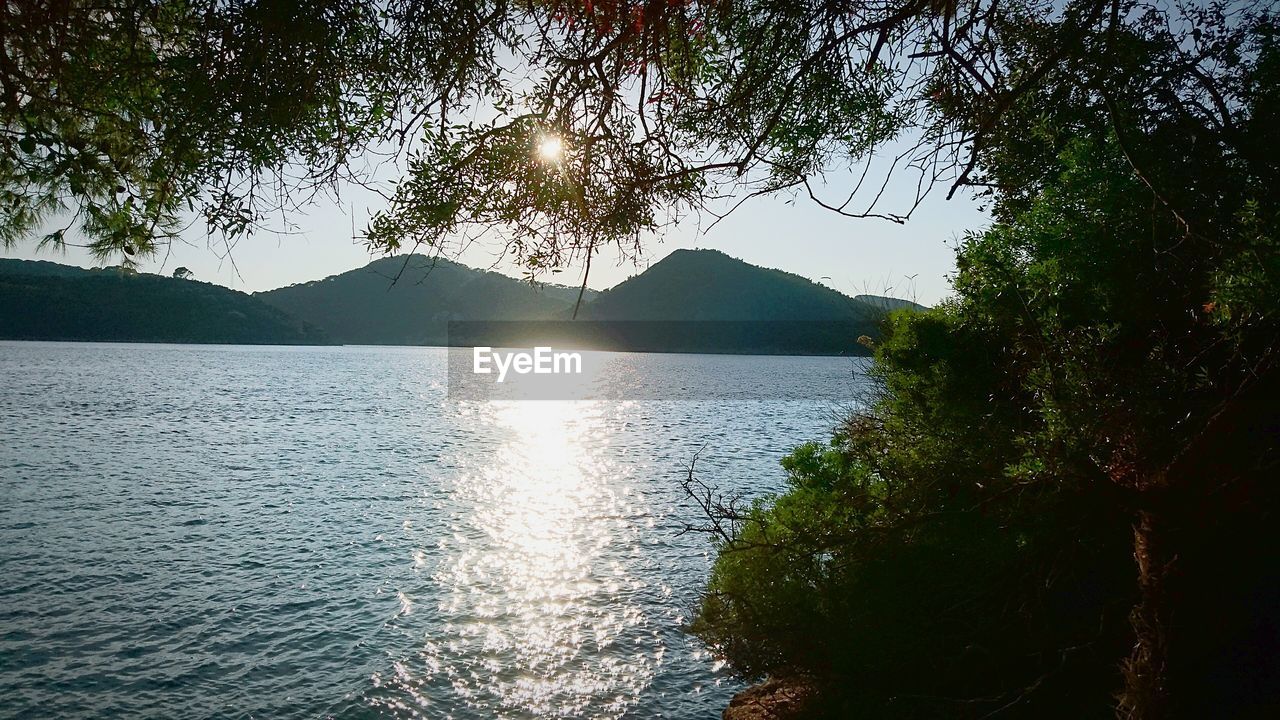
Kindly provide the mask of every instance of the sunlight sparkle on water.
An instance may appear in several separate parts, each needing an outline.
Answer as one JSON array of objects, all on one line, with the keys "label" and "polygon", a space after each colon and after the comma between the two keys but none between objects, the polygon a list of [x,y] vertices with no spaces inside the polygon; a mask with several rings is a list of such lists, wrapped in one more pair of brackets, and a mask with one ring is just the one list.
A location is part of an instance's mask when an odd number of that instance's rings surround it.
[{"label": "sunlight sparkle on water", "polygon": [[454,694],[467,699],[473,709],[503,716],[512,711],[523,717],[560,717],[604,709],[604,717],[621,715],[629,703],[651,681],[664,648],[632,594],[644,589],[625,564],[609,559],[610,548],[627,530],[628,501],[613,483],[618,470],[605,466],[600,458],[602,419],[587,402],[494,402],[479,410],[508,437],[489,464],[468,468],[455,489],[472,510],[456,518],[451,541],[440,548],[446,555],[432,578],[440,596],[440,613],[447,621],[445,634],[428,635],[409,682],[418,690],[447,680]]}]

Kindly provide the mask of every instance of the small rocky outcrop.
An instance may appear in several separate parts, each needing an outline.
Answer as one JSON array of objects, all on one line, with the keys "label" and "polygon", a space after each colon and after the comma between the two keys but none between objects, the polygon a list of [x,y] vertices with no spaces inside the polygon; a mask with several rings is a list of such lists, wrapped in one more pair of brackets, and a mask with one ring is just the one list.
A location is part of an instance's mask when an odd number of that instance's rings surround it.
[{"label": "small rocky outcrop", "polygon": [[807,720],[815,716],[817,694],[812,684],[803,677],[772,678],[743,690],[734,696],[722,714],[723,720]]}]

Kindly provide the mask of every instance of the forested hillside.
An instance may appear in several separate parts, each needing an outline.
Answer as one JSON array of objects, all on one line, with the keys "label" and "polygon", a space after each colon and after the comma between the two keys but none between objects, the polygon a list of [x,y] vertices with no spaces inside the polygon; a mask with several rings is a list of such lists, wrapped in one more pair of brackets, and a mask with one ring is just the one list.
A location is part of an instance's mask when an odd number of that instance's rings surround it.
[{"label": "forested hillside", "polygon": [[54,263],[0,259],[0,339],[253,344],[325,344],[330,342],[326,334],[246,294],[213,284],[109,268],[89,270]]},{"label": "forested hillside", "polygon": [[882,314],[868,305],[798,275],[752,265],[715,250],[677,250],[642,273],[602,293],[580,313],[580,317],[599,320],[762,321],[785,320],[865,320],[871,322]]},{"label": "forested hillside", "polygon": [[447,345],[450,321],[495,321],[458,342],[529,344],[576,337],[590,346],[622,350],[788,354],[866,354],[859,336],[879,337],[886,311],[920,305],[890,298],[852,298],[794,274],[754,266],[714,250],[680,250],[609,291],[586,291],[573,328],[560,324],[572,318],[579,289],[558,285],[538,284],[444,260],[415,255],[379,259],[360,269],[251,296],[217,285],[114,268],[91,270],[44,261],[0,260],[0,337],[10,339],[81,340],[202,343]]},{"label": "forested hillside", "polygon": [[[654,351],[824,354],[865,353],[856,340],[862,335],[878,337],[886,310],[915,304],[881,297],[876,304],[859,301],[794,274],[754,266],[712,250],[680,250],[606,292],[587,291],[576,319],[612,323],[579,328],[593,347]],[[264,301],[323,329],[340,342],[356,344],[448,344],[448,321],[501,321],[478,328],[461,342],[487,344],[546,342],[551,336],[563,341],[565,328],[546,324],[528,325],[528,321],[564,321],[572,318],[578,289],[553,285],[536,285],[500,274],[473,269],[455,262],[415,255],[379,259],[364,267],[324,279],[258,294]]]},{"label": "forested hillside", "polygon": [[452,261],[415,255],[377,259],[368,265],[338,275],[257,294],[264,302],[321,328],[338,341],[348,344],[444,345],[446,341],[448,321],[483,320],[537,320],[558,318],[571,307],[577,292],[554,286],[538,286],[497,273],[473,269]]}]

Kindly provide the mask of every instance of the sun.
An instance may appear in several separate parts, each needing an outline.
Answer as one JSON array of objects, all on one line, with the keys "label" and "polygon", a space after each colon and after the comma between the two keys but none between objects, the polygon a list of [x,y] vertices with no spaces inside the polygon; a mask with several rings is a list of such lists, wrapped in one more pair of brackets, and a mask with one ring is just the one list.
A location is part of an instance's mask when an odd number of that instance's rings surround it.
[{"label": "sun", "polygon": [[543,161],[549,163],[555,163],[561,160],[563,153],[563,142],[558,136],[550,135],[542,138],[539,142],[537,148],[537,155]]}]

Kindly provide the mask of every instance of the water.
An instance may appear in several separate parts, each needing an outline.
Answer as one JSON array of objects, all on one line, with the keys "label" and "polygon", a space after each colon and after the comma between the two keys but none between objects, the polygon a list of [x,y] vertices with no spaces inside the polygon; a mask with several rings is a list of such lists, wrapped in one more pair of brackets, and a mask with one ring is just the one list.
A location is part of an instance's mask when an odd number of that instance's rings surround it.
[{"label": "water", "polygon": [[745,358],[702,356],[624,356],[630,381],[682,373],[691,388],[708,387],[730,374],[741,387],[790,388],[808,400],[722,399],[616,402],[471,402],[446,399],[446,351],[427,348],[274,348],[0,342],[0,717],[362,718],[716,717],[738,685],[698,642],[680,631],[695,605],[712,558],[706,538],[678,531],[697,517],[678,487],[695,452],[702,478],[752,495],[777,490],[783,482],[777,459],[798,442],[824,437],[839,409],[851,403],[853,361],[834,358]]}]

